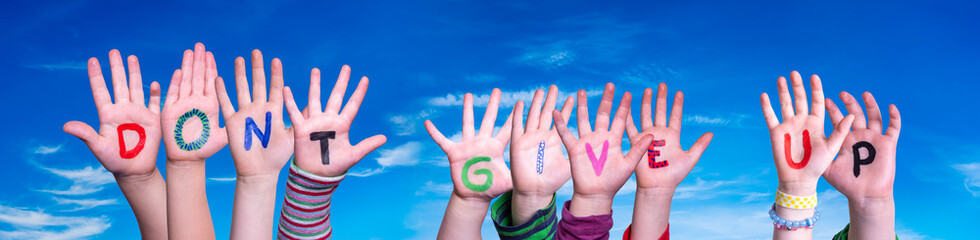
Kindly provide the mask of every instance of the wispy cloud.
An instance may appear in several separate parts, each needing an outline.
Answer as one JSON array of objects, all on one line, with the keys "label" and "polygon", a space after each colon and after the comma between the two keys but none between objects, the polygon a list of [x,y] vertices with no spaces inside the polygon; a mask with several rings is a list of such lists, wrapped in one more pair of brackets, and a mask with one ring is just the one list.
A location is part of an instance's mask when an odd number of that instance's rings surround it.
[{"label": "wispy cloud", "polygon": [[366,177],[382,173],[384,172],[384,167],[379,168],[371,169],[366,169],[358,171],[349,171],[346,176],[361,177]]},{"label": "wispy cloud", "polygon": [[53,71],[51,70],[83,70],[87,69],[86,62],[82,61],[77,62],[66,62],[47,64],[40,64],[24,65],[24,67],[33,69]]},{"label": "wispy cloud", "polygon": [[64,144],[58,144],[60,145],[53,146],[49,146],[41,145],[36,147],[33,152],[36,154],[40,154],[44,155],[51,154],[59,152],[62,148]]},{"label": "wispy cloud", "polygon": [[[519,100],[525,101],[525,107],[529,106],[529,102],[533,99],[534,92],[538,89],[547,90],[547,86],[531,89],[512,91],[501,91],[500,107],[512,107]],[[433,106],[441,106],[445,107],[454,106],[462,106],[465,93],[458,93],[456,94],[447,94],[447,96],[430,98],[427,102]],[[473,95],[473,105],[479,107],[486,107],[490,98],[490,93],[484,93]],[[560,108],[566,98],[570,96],[575,98],[576,92],[574,91],[568,92],[559,90],[558,95],[559,102],[557,108]],[[601,96],[603,90],[601,89],[587,89],[587,97]],[[509,111],[501,111],[498,115],[503,113],[505,118]]]},{"label": "wispy cloud", "polygon": [[634,37],[647,31],[647,27],[643,24],[623,21],[611,15],[599,14],[588,14],[551,21],[535,27],[540,27],[543,31],[535,31],[533,36],[513,43],[519,50],[518,56],[512,58],[514,62],[547,70],[553,70],[565,68],[577,62],[590,63],[602,62],[613,63],[621,61],[620,55],[634,47]]},{"label": "wispy cloud", "polygon": [[212,178],[207,178],[207,180],[217,182],[229,182],[236,181],[237,178],[235,177],[210,177]]},{"label": "wispy cloud", "polygon": [[424,185],[420,187],[418,191],[414,192],[416,196],[421,196],[430,193],[437,196],[448,196],[452,192],[453,188],[452,183],[440,183],[438,184],[433,181],[427,181]]},{"label": "wispy cloud", "polygon": [[92,237],[102,233],[111,226],[108,217],[104,216],[98,217],[85,217],[75,216],[71,217],[59,216],[55,216],[45,213],[43,209],[35,211],[21,209],[0,205],[0,221],[8,224],[14,227],[13,231],[0,230],[0,238],[9,239],[79,239]]},{"label": "wispy cloud", "polygon": [[773,195],[773,193],[765,192],[746,192],[748,193],[743,193],[742,203],[746,203],[751,202],[768,199],[768,197]]},{"label": "wispy cloud", "polygon": [[761,125],[747,122],[752,119],[751,115],[738,113],[716,113],[714,114],[696,114],[688,115],[684,118],[684,122],[707,126],[722,126],[736,128],[751,128],[763,125]]},{"label": "wispy cloud", "polygon": [[61,195],[81,195],[93,193],[102,190],[104,185],[115,181],[112,175],[103,168],[101,167],[96,167],[88,166],[82,169],[68,170],[49,168],[41,168],[43,169],[73,182],[72,186],[65,190],[38,190],[38,191]]},{"label": "wispy cloud", "polygon": [[396,115],[389,118],[394,134],[400,136],[407,136],[415,134],[420,128],[420,123],[427,119],[435,116],[436,110],[423,110],[415,114],[410,114]]},{"label": "wispy cloud", "polygon": [[676,188],[675,192],[674,199],[710,199],[725,192],[717,190],[723,187],[735,185],[742,181],[738,179],[734,180],[725,180],[707,181],[696,177],[694,185],[681,185]]},{"label": "wispy cloud", "polygon": [[118,204],[118,199],[68,199],[53,197],[53,200],[57,202],[57,204],[62,205],[76,205],[77,207],[67,210],[62,210],[65,212],[71,212],[90,209],[101,206]]},{"label": "wispy cloud", "polygon": [[953,164],[952,167],[957,171],[965,176],[964,183],[965,188],[969,192],[975,197],[980,197],[980,162],[973,162],[975,163],[959,164]]},{"label": "wispy cloud", "polygon": [[399,166],[412,166],[417,165],[424,147],[420,142],[412,141],[390,149],[383,149],[378,152],[382,155],[375,159],[380,166],[382,167],[374,169],[368,169],[352,172],[348,172],[347,176],[362,177],[366,177],[376,175],[384,172],[388,167]]},{"label": "wispy cloud", "polygon": [[648,63],[646,64],[637,65],[628,70],[626,70],[620,78],[622,81],[644,85],[653,85],[653,83],[668,82],[680,79],[682,75],[681,71],[675,68],[654,63]]}]

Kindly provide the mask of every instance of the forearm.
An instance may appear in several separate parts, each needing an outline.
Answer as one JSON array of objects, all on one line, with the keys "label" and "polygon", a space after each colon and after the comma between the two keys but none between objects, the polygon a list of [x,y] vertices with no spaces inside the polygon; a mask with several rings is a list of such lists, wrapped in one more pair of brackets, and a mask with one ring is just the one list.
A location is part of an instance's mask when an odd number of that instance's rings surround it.
[{"label": "forearm", "polygon": [[520,225],[532,219],[533,216],[541,209],[547,208],[553,201],[554,193],[541,194],[520,192],[515,190],[512,195],[511,214],[513,221],[513,225]]},{"label": "forearm", "polygon": [[[810,196],[816,194],[816,182],[792,183],[787,183],[781,182],[778,190],[794,196]],[[802,220],[814,216],[815,208],[801,209],[793,209],[777,205],[775,208],[775,213],[779,218],[795,221]],[[812,229],[806,228],[801,228],[794,230],[788,230],[780,228],[773,227],[773,239],[786,239],[801,240],[812,239]]]},{"label": "forearm", "polygon": [[481,233],[482,223],[485,217],[490,204],[490,200],[459,197],[454,190],[448,203],[446,211],[439,230],[437,239],[482,239]]},{"label": "forearm", "polygon": [[214,234],[213,226],[207,201],[205,175],[205,163],[201,161],[167,161],[167,210],[169,237],[173,239],[214,239]]},{"label": "forearm", "polygon": [[583,195],[575,193],[571,199],[569,209],[570,213],[576,216],[583,216],[602,215],[611,213],[611,209],[613,197],[604,195]]},{"label": "forearm", "polygon": [[856,199],[849,199],[850,222],[849,239],[890,239],[895,237],[895,209],[893,197],[886,198]]},{"label": "forearm", "polygon": [[159,171],[155,168],[151,174],[147,175],[115,176],[116,181],[127,200],[133,211],[138,223],[141,235],[143,239],[168,239],[167,208],[167,186]]},{"label": "forearm", "polygon": [[675,188],[638,188],[636,192],[633,213],[632,226],[637,226],[637,228],[631,228],[630,239],[649,239],[655,236],[660,236],[667,230],[672,198]]},{"label": "forearm", "polygon": [[230,235],[232,239],[242,239],[263,236],[273,236],[277,179],[279,175],[261,175],[259,176],[237,176],[233,209],[231,231]]}]

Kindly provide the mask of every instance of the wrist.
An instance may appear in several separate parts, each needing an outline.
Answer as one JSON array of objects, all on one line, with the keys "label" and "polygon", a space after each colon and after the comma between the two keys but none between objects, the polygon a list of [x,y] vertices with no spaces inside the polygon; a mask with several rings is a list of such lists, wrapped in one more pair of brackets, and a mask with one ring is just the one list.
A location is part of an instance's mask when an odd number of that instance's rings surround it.
[{"label": "wrist", "polygon": [[635,194],[637,199],[652,200],[671,200],[676,189],[672,187],[652,187],[648,188],[642,187],[638,187]]},{"label": "wrist", "polygon": [[890,215],[894,215],[895,208],[893,196],[889,196],[887,197],[870,197],[848,198],[848,205],[852,212],[865,216]]},{"label": "wrist", "polygon": [[114,178],[118,184],[125,184],[142,185],[153,182],[153,181],[162,180],[162,176],[156,167],[154,167],[153,170],[147,173],[133,174],[119,174],[113,173]]},{"label": "wrist", "polygon": [[461,195],[455,190],[453,190],[451,194],[451,197],[468,206],[474,207],[485,206],[483,205],[489,206],[491,201],[491,199],[487,199],[478,197],[465,197]]},{"label": "wrist", "polygon": [[278,174],[258,174],[254,175],[236,175],[236,184],[246,185],[266,185],[270,184],[275,185],[278,180]]},{"label": "wrist", "polygon": [[790,182],[783,182],[781,181],[778,186],[778,190],[784,193],[796,196],[808,196],[816,194],[817,181]]},{"label": "wrist", "polygon": [[173,169],[181,170],[179,169],[197,168],[201,167],[202,169],[205,165],[205,161],[193,161],[177,160],[168,158],[166,164],[168,170]]},{"label": "wrist", "polygon": [[596,194],[592,195],[584,194],[574,193],[570,203],[569,210],[572,214],[578,217],[581,217],[597,215],[602,215],[611,213],[611,209],[613,198],[612,196],[607,196],[603,194]]}]

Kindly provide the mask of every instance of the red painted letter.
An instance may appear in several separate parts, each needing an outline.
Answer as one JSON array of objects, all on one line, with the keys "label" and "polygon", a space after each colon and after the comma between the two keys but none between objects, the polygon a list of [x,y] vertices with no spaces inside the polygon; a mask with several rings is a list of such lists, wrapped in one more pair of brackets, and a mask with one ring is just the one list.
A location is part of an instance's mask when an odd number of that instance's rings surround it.
[{"label": "red painted letter", "polygon": [[[125,159],[129,159],[133,158],[143,149],[146,138],[145,132],[144,128],[137,124],[133,123],[125,123],[127,124],[122,124],[117,127],[117,133],[118,137],[119,145],[120,156]],[[139,141],[133,149],[129,150],[124,150],[126,149],[123,132],[127,130],[136,131],[139,137]]]},{"label": "red painted letter", "polygon": [[792,158],[791,143],[791,136],[787,133],[784,135],[785,139],[784,144],[785,156],[787,163],[791,168],[796,169],[801,169],[806,166],[809,160],[811,153],[810,139],[809,135],[808,130],[803,130],[803,142],[804,154],[801,161],[799,163],[795,163]]}]

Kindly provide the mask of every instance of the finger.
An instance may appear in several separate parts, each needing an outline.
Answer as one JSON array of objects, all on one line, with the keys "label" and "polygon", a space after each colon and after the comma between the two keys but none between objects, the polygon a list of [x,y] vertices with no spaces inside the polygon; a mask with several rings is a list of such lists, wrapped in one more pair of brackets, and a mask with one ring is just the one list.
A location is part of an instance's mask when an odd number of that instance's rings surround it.
[{"label": "finger", "polygon": [[876,132],[881,133],[882,129],[883,121],[881,113],[878,105],[872,94],[869,92],[864,92],[863,97],[866,107],[867,111],[868,125],[868,129]]},{"label": "finger", "polygon": [[473,109],[473,97],[471,93],[466,93],[464,96],[464,100],[463,104],[464,106],[463,110],[462,123],[462,139],[467,139],[475,136],[475,131]]},{"label": "finger", "polygon": [[430,120],[425,120],[424,124],[427,131],[436,144],[440,146],[440,148],[445,149],[449,147],[454,142],[444,136],[435,126]]},{"label": "finger", "polygon": [[696,165],[697,161],[706,149],[710,143],[713,138],[713,132],[707,132],[700,137],[691,147],[687,152],[692,155],[693,160],[693,164],[691,165]]},{"label": "finger", "polygon": [[580,89],[577,93],[577,118],[577,127],[579,134],[579,136],[583,136],[587,134],[592,132],[592,128],[589,120],[589,116],[587,102],[587,95],[585,90]]},{"label": "finger", "polygon": [[264,70],[264,60],[262,54],[258,49],[254,49],[251,54],[252,75],[253,88],[252,86],[253,96],[253,102],[267,102],[266,87],[266,78]]},{"label": "finger", "polygon": [[684,96],[682,92],[679,91],[675,93],[672,109],[670,115],[669,127],[680,130],[683,121],[682,116],[683,110]]},{"label": "finger", "polygon": [[307,117],[299,111],[298,107],[295,102],[291,89],[287,86],[288,87],[284,87],[283,92],[286,110],[289,115],[290,121],[293,125],[298,125]]},{"label": "finger", "polygon": [[218,75],[216,66],[216,62],[214,56],[212,52],[208,51],[206,54],[206,65],[207,67],[205,77],[204,96],[214,96],[215,92],[215,88],[216,84],[214,83]]},{"label": "finger", "polygon": [[534,93],[530,107],[528,110],[527,129],[537,129],[540,121],[540,117],[542,112],[542,107],[544,95],[544,91],[540,89],[536,89]]},{"label": "finger", "polygon": [[852,114],[847,115],[841,122],[841,123],[835,126],[834,130],[827,140],[828,146],[827,144],[828,149],[833,155],[837,154],[847,135],[850,131],[850,129],[855,121],[855,116]]},{"label": "finger", "polygon": [[567,97],[565,102],[562,107],[561,112],[561,116],[567,124],[568,120],[569,121],[572,110],[574,107],[574,98],[570,96],[568,97]]},{"label": "finger", "polygon": [[622,138],[626,125],[626,119],[629,114],[630,110],[631,95],[628,91],[624,93],[619,106],[614,117],[610,131],[616,136],[619,136],[619,138]]},{"label": "finger", "polygon": [[119,51],[114,49],[109,52],[110,67],[112,79],[113,91],[114,99],[114,103],[130,102],[129,89],[127,85],[126,72]]},{"label": "finger", "polygon": [[130,101],[144,107],[146,106],[141,76],[141,73],[137,57],[131,54],[127,59],[128,60],[129,80]]},{"label": "finger", "polygon": [[555,129],[556,129],[566,148],[572,143],[576,141],[575,137],[567,127],[567,121],[559,117],[559,114],[562,114],[556,110],[552,112],[554,121]]},{"label": "finger", "polygon": [[341,107],[346,91],[347,86],[349,81],[351,71],[349,66],[345,65],[342,68],[334,87],[328,99],[325,112],[331,114],[336,114],[340,111]]},{"label": "finger", "polygon": [[901,128],[901,117],[898,109],[896,105],[892,104],[889,107],[889,113],[890,117],[888,129],[886,131],[886,135],[898,138]]},{"label": "finger", "polygon": [[667,111],[666,107],[667,87],[665,83],[660,83],[658,87],[656,103],[655,114],[654,126],[663,127],[667,126]]},{"label": "finger", "polygon": [[841,98],[844,103],[849,115],[854,115],[854,122],[852,126],[856,129],[863,129],[867,128],[865,116],[863,110],[855,98],[850,94],[844,91],[839,94]]},{"label": "finger", "polygon": [[643,96],[641,106],[641,129],[653,128],[654,122],[652,118],[653,114],[652,112],[653,110],[651,105],[653,96],[653,90],[650,88],[645,88]]},{"label": "finger", "polygon": [[228,95],[223,79],[219,76],[216,81],[217,87],[217,93],[220,107],[223,115],[225,119],[229,119],[235,112],[233,105]]},{"label": "finger", "polygon": [[92,92],[94,101],[97,109],[101,109],[105,106],[111,105],[112,103],[110,96],[108,92],[104,78],[101,69],[101,67],[97,59],[93,57],[89,59],[88,64],[88,73]]},{"label": "finger", "polygon": [[249,88],[247,79],[245,62],[243,57],[237,57],[235,60],[235,75],[237,95],[237,100],[240,108],[244,107],[248,105],[252,102],[251,94]]},{"label": "finger", "polygon": [[637,145],[631,147],[624,159],[629,164],[626,166],[635,166],[647,151],[648,147],[653,141],[654,137],[651,135],[644,135],[637,143]]},{"label": "finger", "polygon": [[793,109],[792,101],[786,81],[785,77],[780,77],[777,81],[778,89],[778,94],[781,106],[781,110],[782,116],[784,121],[791,119],[795,116]]},{"label": "finger", "polygon": [[69,121],[63,126],[63,130],[68,133],[80,139],[87,144],[91,144],[97,140],[99,136],[97,132],[89,125],[85,123],[78,121]]},{"label": "finger", "polygon": [[615,95],[615,86],[611,83],[607,83],[605,87],[601,101],[598,109],[597,114],[594,131],[609,131],[609,125],[611,112],[614,99]]},{"label": "finger", "polygon": [[501,144],[506,145],[507,145],[510,139],[510,137],[512,133],[513,121],[514,112],[513,108],[510,114],[511,115],[508,115],[507,119],[504,124],[505,125],[502,125],[500,130],[494,138],[498,140]]},{"label": "finger", "polygon": [[369,79],[363,76],[359,82],[357,87],[344,107],[340,115],[347,119],[353,120],[357,114],[359,109],[366,94],[369,84]]},{"label": "finger", "polygon": [[363,140],[355,145],[353,150],[354,156],[358,156],[358,158],[362,158],[375,150],[381,146],[387,141],[386,137],[382,134],[378,134]]},{"label": "finger", "polygon": [[480,136],[490,137],[493,133],[494,126],[497,114],[499,108],[499,104],[501,92],[497,87],[492,90],[491,96],[480,127],[478,134]]},{"label": "finger", "polygon": [[796,109],[795,110],[797,115],[805,115],[809,114],[806,92],[801,75],[797,71],[793,71],[791,74],[792,83],[793,87],[793,93],[795,104]]},{"label": "finger", "polygon": [[537,128],[547,130],[552,126],[553,116],[551,113],[556,108],[556,104],[558,95],[558,87],[552,84],[549,88],[546,98],[544,106],[540,112],[540,116],[541,120],[537,123]]},{"label": "finger", "polygon": [[161,88],[159,83],[155,81],[151,82],[149,103],[148,106],[150,111],[155,114],[159,114],[160,112],[161,92]]},{"label": "finger", "polygon": [[320,70],[317,68],[313,68],[311,71],[309,94],[309,101],[307,109],[307,117],[319,115],[323,109],[321,105],[320,99],[321,95],[320,93],[321,87],[321,83]]},{"label": "finger", "polygon": [[762,93],[761,98],[760,96],[761,101],[761,105],[765,118],[768,128],[772,129],[778,125],[779,121],[772,108],[769,97],[766,93]]},{"label": "finger", "polygon": [[825,98],[824,93],[822,87],[822,83],[819,77],[816,74],[812,75],[810,80],[811,82],[811,88],[812,100],[813,104],[812,115],[822,118],[824,117],[825,108],[823,99]]},{"label": "finger", "polygon": [[179,89],[180,93],[180,96],[190,96],[192,88],[192,78],[194,70],[194,50],[185,50],[183,55],[181,68],[182,76],[181,82],[178,86],[184,86]]},{"label": "finger", "polygon": [[514,140],[521,137],[525,131],[523,123],[524,105],[523,101],[519,100],[515,103],[512,113],[514,111],[513,121],[512,121],[514,125],[512,129],[513,130],[511,136],[513,141]]},{"label": "finger", "polygon": [[180,86],[182,82],[183,75],[183,71],[179,69],[174,71],[172,77],[165,101],[165,106],[169,106],[173,104],[177,100],[180,95]]},{"label": "finger", "polygon": [[635,125],[634,119],[633,119],[631,111],[627,115],[627,119],[626,121],[627,127],[626,129],[627,137],[631,140],[636,136],[640,133],[639,132]]},{"label": "finger", "polygon": [[843,118],[844,117],[842,113],[835,103],[829,98],[825,98],[825,105],[830,118],[832,122],[832,124],[837,125]]},{"label": "finger", "polygon": [[282,66],[281,60],[277,58],[273,58],[271,66],[271,83],[269,93],[269,102],[281,106],[283,101],[282,96],[282,90],[284,86],[284,82]]},{"label": "finger", "polygon": [[194,53],[193,67],[191,88],[191,94],[203,94],[205,79],[207,72],[208,65],[207,63],[205,47],[202,43],[196,43]]}]

